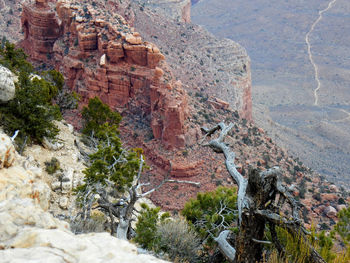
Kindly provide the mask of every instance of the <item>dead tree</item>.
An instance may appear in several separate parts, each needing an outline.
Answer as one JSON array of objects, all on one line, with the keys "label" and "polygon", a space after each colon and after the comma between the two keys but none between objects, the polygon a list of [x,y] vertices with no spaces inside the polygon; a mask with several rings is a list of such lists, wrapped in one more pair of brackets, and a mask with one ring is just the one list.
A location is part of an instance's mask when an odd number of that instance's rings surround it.
[{"label": "dead tree", "polygon": [[[200,183],[190,181],[169,179],[170,171],[165,179],[158,185],[146,192],[142,192],[142,187],[149,185],[149,183],[142,183],[141,180],[142,170],[144,162],[143,156],[141,155],[140,160],[140,164],[138,173],[133,183],[126,192],[120,193],[115,190],[115,184],[107,179],[106,181],[107,185],[103,185],[99,183],[96,183],[92,185],[87,185],[86,189],[81,197],[83,210],[79,214],[80,219],[85,220],[89,219],[92,209],[98,209],[108,216],[110,223],[111,235],[114,235],[118,238],[126,240],[128,235],[135,211],[135,205],[138,200],[149,195],[158,189],[166,183],[184,183],[194,185],[199,187]],[[118,227],[115,227],[116,223]]]},{"label": "dead tree", "polygon": [[[228,126],[222,122],[210,129],[202,128],[205,135],[202,141],[203,144],[212,148],[215,152],[224,154],[226,167],[230,175],[238,186],[237,207],[238,205],[238,220],[239,232],[235,238],[234,246],[227,241],[230,234],[229,230],[222,231],[215,239],[220,250],[230,262],[244,263],[249,262],[253,263],[262,261],[263,245],[272,242],[263,240],[266,225],[269,225],[272,237],[272,241],[280,253],[284,253],[284,249],[278,238],[276,232],[276,226],[284,228],[294,237],[303,240],[309,250],[309,261],[314,263],[325,262],[322,258],[309,242],[307,238],[308,233],[304,227],[299,217],[298,204],[286,187],[282,185],[279,179],[281,171],[277,166],[262,172],[252,169],[248,174],[248,178],[243,177],[237,170],[235,164],[235,154],[224,141],[225,137],[234,125],[231,122]],[[291,217],[282,216],[281,208],[286,203],[291,210]],[[218,132],[220,132],[217,138],[211,140],[204,144],[205,139]]]}]

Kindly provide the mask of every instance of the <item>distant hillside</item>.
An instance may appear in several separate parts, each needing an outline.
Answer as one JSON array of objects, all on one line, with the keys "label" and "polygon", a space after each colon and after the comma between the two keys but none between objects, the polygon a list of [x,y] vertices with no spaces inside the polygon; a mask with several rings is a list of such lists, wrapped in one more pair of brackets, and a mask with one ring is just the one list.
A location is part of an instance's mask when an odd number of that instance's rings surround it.
[{"label": "distant hillside", "polygon": [[[327,0],[293,1],[281,0],[277,1],[257,0],[250,1],[234,0],[204,0],[192,6],[192,21],[202,25],[217,36],[231,38],[243,45],[251,58],[253,87],[252,92],[255,121],[266,129],[276,140],[302,159],[312,168],[332,178],[336,177],[336,181],[348,184],[350,179],[350,89],[350,62],[348,54],[350,53],[350,35],[344,32],[350,32],[350,2],[345,0],[336,0],[327,11],[322,13],[322,18],[318,20],[320,11],[325,10],[331,2]],[[312,56],[317,67],[321,86],[317,93],[318,99],[318,105],[314,106],[315,98],[314,92],[317,87],[314,68],[310,62],[306,40],[306,36],[308,32]],[[310,29],[315,22],[314,28],[310,33]]]}]

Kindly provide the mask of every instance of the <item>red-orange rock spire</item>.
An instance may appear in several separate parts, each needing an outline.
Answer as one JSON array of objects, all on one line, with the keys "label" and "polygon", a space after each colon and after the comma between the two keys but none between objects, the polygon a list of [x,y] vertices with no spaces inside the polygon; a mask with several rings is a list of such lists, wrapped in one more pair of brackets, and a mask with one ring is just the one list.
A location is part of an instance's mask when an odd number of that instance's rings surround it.
[{"label": "red-orange rock spire", "polygon": [[47,5],[47,0],[37,0],[35,4],[25,3],[22,18],[22,26],[26,33],[22,45],[33,60],[47,61],[62,71],[69,87],[80,94],[84,103],[96,95],[113,108],[122,111],[126,109],[147,116],[151,116],[150,124],[155,138],[161,140],[166,147],[185,147],[185,135],[186,131],[185,122],[188,114],[187,105],[187,95],[180,83],[172,80],[171,74],[164,61],[164,57],[154,44],[142,41],[141,36],[131,28],[123,17],[115,13],[96,8],[87,3],[78,1],[59,1],[56,7],[57,13]]}]

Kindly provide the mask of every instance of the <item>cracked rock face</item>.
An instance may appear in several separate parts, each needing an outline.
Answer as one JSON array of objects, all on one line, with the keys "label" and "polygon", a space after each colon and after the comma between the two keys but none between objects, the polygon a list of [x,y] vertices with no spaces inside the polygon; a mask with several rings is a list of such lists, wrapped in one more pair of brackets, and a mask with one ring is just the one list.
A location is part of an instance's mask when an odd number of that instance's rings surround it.
[{"label": "cracked rock face", "polygon": [[0,103],[3,103],[8,101],[14,98],[15,94],[15,83],[14,85],[15,78],[14,74],[8,69],[7,68],[0,65]]}]

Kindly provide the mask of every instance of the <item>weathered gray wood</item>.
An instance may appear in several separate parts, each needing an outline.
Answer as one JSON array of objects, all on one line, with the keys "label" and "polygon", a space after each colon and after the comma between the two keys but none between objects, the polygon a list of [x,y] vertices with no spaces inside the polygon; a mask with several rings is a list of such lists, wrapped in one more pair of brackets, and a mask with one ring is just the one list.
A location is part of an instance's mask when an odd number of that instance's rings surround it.
[{"label": "weathered gray wood", "polygon": [[[317,263],[323,263],[325,262],[308,241],[306,237],[308,233],[303,226],[299,217],[298,203],[288,191],[286,187],[282,185],[279,179],[281,172],[280,168],[276,167],[260,172],[256,170],[250,170],[248,174],[248,180],[241,175],[237,170],[235,164],[235,154],[224,141],[225,137],[234,125],[231,123],[227,126],[222,122],[210,129],[202,128],[205,134],[201,144],[211,147],[215,152],[224,154],[226,167],[230,175],[238,186],[238,196],[237,196],[239,232],[235,239],[235,248],[227,241],[230,231],[225,229],[214,239],[218,244],[219,249],[230,262],[249,263],[260,262],[262,255],[262,245],[271,242],[263,240],[265,227],[268,222],[270,226],[272,237],[272,241],[280,253],[286,252],[279,241],[275,230],[275,226],[281,226],[285,228],[295,237],[303,238],[304,242],[309,246],[310,253],[309,258],[310,262]],[[286,201],[289,203],[292,211],[292,218],[288,219],[279,215],[279,210]],[[220,133],[216,139],[212,139],[208,143],[204,144],[205,139],[214,135],[218,130]],[[278,199],[278,206],[275,205]]]}]

